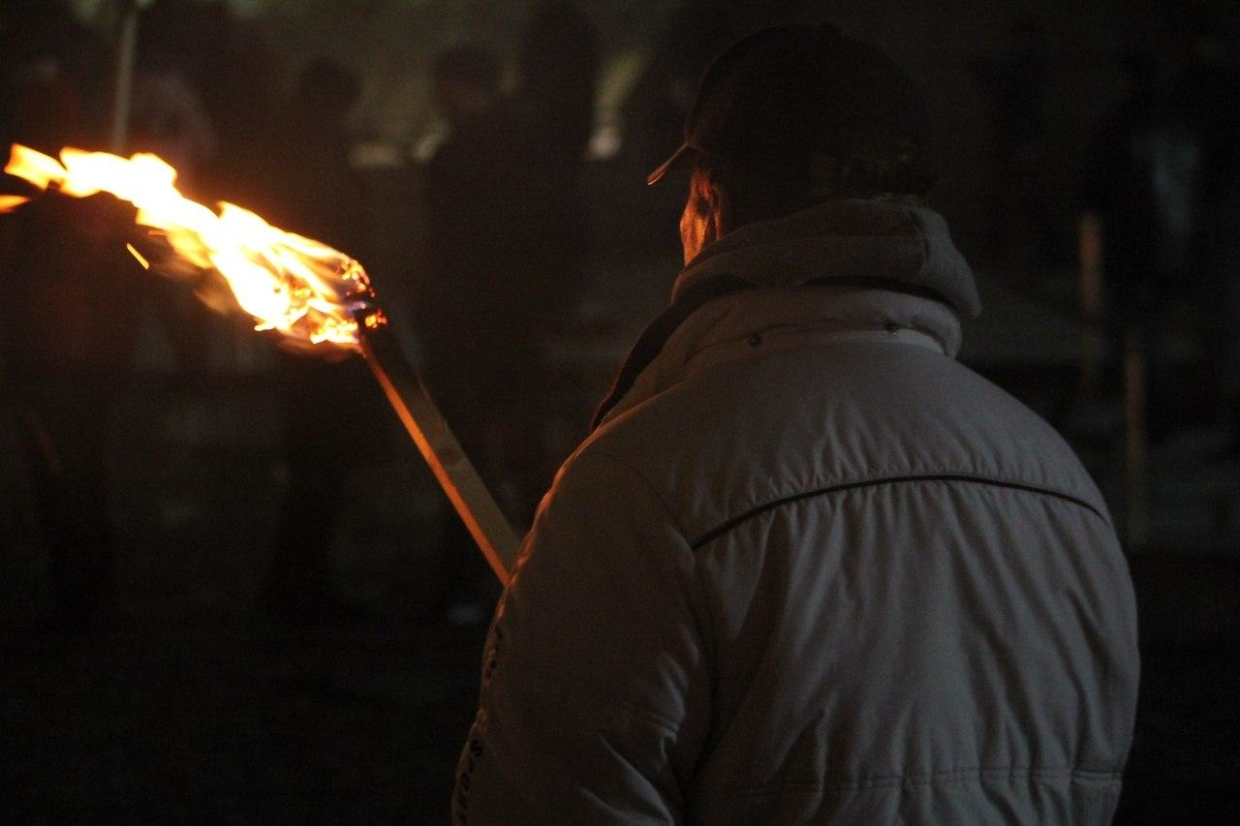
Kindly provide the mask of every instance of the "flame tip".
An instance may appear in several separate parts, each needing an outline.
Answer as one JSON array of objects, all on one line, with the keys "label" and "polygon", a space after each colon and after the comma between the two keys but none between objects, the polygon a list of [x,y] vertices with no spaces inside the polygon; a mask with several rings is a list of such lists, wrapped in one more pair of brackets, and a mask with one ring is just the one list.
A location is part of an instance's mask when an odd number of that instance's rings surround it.
[{"label": "flame tip", "polygon": [[[183,196],[176,187],[177,170],[154,154],[137,152],[128,158],[65,146],[57,159],[20,144],[13,144],[5,172],[21,177],[43,190],[58,189],[67,196],[84,197],[106,191],[137,206],[137,223],[147,228],[151,235],[164,237],[176,255],[193,266],[218,271],[228,283],[239,306],[256,319],[259,329],[275,329],[295,339],[355,347],[359,328],[343,300],[355,283],[369,284],[364,269],[356,260],[316,240],[279,229],[245,208],[221,201],[216,212]],[[15,208],[30,199],[17,196],[0,196],[0,212]],[[151,267],[132,245],[126,246],[145,268]]]}]

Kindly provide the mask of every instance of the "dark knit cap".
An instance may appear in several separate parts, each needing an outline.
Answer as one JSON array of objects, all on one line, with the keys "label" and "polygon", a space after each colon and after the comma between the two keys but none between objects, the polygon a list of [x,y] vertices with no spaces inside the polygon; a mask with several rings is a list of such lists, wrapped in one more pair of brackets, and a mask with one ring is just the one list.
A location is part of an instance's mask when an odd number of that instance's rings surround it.
[{"label": "dark knit cap", "polygon": [[927,106],[916,84],[898,65],[876,47],[842,35],[836,27],[826,24],[795,24],[765,29],[746,37],[718,56],[705,72],[685,127],[685,140],[681,147],[647,178],[650,185],[701,151],[755,170],[808,170],[815,152],[831,153],[839,148],[832,144],[855,125],[879,123],[893,127],[911,142],[915,152],[910,166],[913,191],[928,189],[933,177],[930,155],[931,131]]}]

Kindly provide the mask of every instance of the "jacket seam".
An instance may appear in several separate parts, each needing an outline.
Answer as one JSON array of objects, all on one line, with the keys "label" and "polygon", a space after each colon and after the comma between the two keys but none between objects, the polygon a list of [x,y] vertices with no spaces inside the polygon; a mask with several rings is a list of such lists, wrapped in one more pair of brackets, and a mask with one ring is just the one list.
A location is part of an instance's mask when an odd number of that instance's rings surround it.
[{"label": "jacket seam", "polygon": [[592,452],[593,456],[605,459],[620,467],[641,481],[651,496],[663,510],[669,522],[681,539],[691,551],[697,550],[691,543],[688,535],[677,516],[676,510],[657,487],[647,477],[642,470],[624,458],[614,455],[608,451],[595,448]]},{"label": "jacket seam", "polygon": [[675,735],[680,731],[683,721],[677,721],[660,713],[626,700],[618,700],[612,703],[600,703],[601,706],[614,708],[639,717],[667,734]]},{"label": "jacket seam", "polygon": [[1089,501],[1060,490],[1049,487],[995,478],[977,474],[953,473],[906,475],[876,478],[827,486],[768,501],[747,510],[706,531],[689,544],[692,550],[697,551],[703,546],[754,517],[784,505],[824,495],[876,486],[903,483],[938,482],[964,482],[999,487],[1053,497],[1083,507],[1110,524],[1104,512]]},{"label": "jacket seam", "polygon": [[1122,780],[1122,772],[1101,771],[1069,768],[1039,769],[1025,767],[960,769],[918,774],[898,774],[850,779],[826,783],[816,782],[791,782],[711,794],[716,800],[727,800],[765,796],[779,791],[808,793],[890,788],[901,786],[920,786],[949,782],[963,782],[973,779],[1011,778],[1056,779],[1064,778],[1115,783]]},{"label": "jacket seam", "polygon": [[[676,511],[640,469],[628,461],[605,450],[594,449],[592,455],[612,463],[640,481],[654,501],[663,509],[668,522],[692,557],[695,549],[690,545],[688,536],[676,517]],[[605,704],[640,716],[669,734],[677,734],[684,721],[666,716],[659,712],[627,701],[619,701],[614,703]],[[704,591],[705,585],[696,564],[691,565],[697,598],[701,599]],[[713,637],[707,637],[703,628],[699,626],[695,629],[702,638],[708,650],[708,657],[713,655]],[[709,602],[703,600],[704,609],[709,613]]]}]

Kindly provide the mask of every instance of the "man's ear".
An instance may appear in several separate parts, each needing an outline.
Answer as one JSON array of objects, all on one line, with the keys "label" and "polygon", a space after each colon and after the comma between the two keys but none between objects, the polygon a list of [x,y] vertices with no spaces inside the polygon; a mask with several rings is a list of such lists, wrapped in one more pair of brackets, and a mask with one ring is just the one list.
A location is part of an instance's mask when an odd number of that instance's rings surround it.
[{"label": "man's ear", "polygon": [[735,227],[735,222],[733,198],[728,188],[717,182],[711,182],[707,187],[708,204],[713,218],[715,238],[721,238]]}]

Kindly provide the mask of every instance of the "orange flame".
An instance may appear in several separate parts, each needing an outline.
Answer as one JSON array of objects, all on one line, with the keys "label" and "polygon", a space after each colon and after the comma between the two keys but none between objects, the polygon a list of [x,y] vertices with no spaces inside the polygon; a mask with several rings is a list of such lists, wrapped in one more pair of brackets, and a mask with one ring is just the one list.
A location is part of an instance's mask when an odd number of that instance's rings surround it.
[{"label": "orange flame", "polygon": [[[177,170],[153,154],[137,153],[127,159],[117,155],[64,148],[58,160],[16,143],[4,172],[22,178],[44,190],[55,185],[62,194],[83,198],[105,191],[138,207],[136,223],[161,232],[179,257],[200,268],[214,268],[226,279],[240,307],[256,319],[258,330],[275,329],[296,340],[350,347],[358,346],[358,327],[345,298],[365,292],[369,282],[363,267],[347,255],[317,241],[273,227],[254,212],[223,202],[218,213],[185,197],[175,188]],[[9,211],[29,200],[16,195],[0,197],[0,212]]]}]

